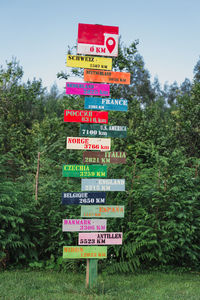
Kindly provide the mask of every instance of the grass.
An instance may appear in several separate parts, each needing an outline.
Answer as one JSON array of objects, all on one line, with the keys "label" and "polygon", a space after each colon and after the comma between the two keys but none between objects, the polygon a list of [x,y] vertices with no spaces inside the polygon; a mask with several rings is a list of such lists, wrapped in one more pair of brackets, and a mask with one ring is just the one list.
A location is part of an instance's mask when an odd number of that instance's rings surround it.
[{"label": "grass", "polygon": [[81,274],[69,273],[70,274],[45,271],[26,271],[19,270],[15,271],[4,271],[0,272],[0,300],[20,300],[24,299],[31,300],[80,300],[94,300],[108,300],[106,299],[115,300],[164,300],[168,299],[173,300],[200,300],[200,274],[171,274],[155,273],[135,275],[112,275],[100,274],[98,277],[98,284],[96,288],[90,290],[85,288],[85,274]]}]

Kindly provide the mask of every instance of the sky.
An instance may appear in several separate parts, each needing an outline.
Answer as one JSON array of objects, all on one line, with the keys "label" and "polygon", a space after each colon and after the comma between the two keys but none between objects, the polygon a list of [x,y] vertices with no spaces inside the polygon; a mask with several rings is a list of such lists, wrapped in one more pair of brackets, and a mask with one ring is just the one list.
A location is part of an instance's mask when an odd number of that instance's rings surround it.
[{"label": "sky", "polygon": [[138,51],[145,61],[145,68],[150,72],[152,82],[157,76],[162,86],[166,82],[171,85],[175,80],[180,85],[186,78],[193,79],[193,69],[200,57],[200,0],[194,0],[123,0],[101,0],[97,1],[85,0],[69,0],[0,0],[0,65],[6,66],[6,61],[10,61],[14,56],[22,67],[24,72],[23,81],[42,78],[43,86],[49,89],[55,82],[60,91],[64,91],[65,81],[57,79],[56,74],[61,71],[69,71],[66,65],[66,56],[68,48],[76,45],[78,30],[78,23],[97,24],[118,26],[122,42],[128,47],[134,40],[139,40]]}]

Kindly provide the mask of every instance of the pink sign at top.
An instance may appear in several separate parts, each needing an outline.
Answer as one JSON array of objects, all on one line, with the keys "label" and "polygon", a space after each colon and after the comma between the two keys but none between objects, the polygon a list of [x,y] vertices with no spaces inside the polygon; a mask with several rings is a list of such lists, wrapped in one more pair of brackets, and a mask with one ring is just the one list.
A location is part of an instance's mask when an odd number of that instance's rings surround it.
[{"label": "pink sign at top", "polygon": [[101,96],[105,97],[110,95],[110,88],[109,84],[88,83],[71,82],[67,82],[66,85],[66,94],[76,95],[80,95]]}]

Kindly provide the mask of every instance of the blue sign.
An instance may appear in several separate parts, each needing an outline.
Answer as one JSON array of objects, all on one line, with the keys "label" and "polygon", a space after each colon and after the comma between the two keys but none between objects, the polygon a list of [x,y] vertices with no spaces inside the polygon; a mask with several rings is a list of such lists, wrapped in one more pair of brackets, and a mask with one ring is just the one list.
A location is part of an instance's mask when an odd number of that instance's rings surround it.
[{"label": "blue sign", "polygon": [[85,101],[84,106],[85,109],[97,110],[116,111],[122,111],[126,112],[128,109],[128,100],[124,99],[113,99],[109,98],[91,97],[85,97]]},{"label": "blue sign", "polygon": [[62,195],[62,204],[73,205],[73,204],[78,205],[89,205],[102,204],[106,204],[106,193],[104,192],[63,192]]}]

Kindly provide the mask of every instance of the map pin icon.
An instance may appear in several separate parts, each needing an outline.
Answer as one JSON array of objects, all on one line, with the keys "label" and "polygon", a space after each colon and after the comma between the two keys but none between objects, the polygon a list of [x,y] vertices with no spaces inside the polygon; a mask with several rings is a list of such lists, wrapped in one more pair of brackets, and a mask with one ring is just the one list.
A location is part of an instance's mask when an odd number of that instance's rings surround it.
[{"label": "map pin icon", "polygon": [[106,41],[106,46],[108,50],[110,53],[114,50],[116,43],[115,39],[113,37],[109,37]]}]

